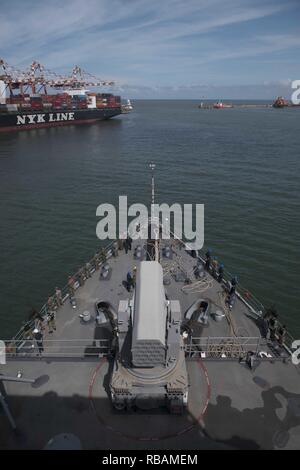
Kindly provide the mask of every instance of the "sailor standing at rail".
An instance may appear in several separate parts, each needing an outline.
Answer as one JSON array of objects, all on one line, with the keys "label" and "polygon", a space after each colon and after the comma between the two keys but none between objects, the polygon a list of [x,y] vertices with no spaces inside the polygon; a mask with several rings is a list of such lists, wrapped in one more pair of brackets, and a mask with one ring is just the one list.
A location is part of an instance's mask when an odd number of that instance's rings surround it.
[{"label": "sailor standing at rail", "polygon": [[254,368],[255,358],[255,353],[252,351],[248,351],[246,357],[246,364],[250,367],[248,368],[252,369]]},{"label": "sailor standing at rail", "polygon": [[238,285],[238,281],[237,276],[234,276],[231,280],[231,285],[229,294],[231,295],[235,294],[237,283]]},{"label": "sailor standing at rail", "polygon": [[53,310],[51,311],[50,311],[47,318],[47,322],[49,331],[49,334],[52,334],[54,329],[56,331],[55,313],[55,311]]},{"label": "sailor standing at rail", "polygon": [[133,288],[135,287],[136,283],[136,275],[137,267],[135,266],[134,265],[133,269],[132,284]]},{"label": "sailor standing at rail", "polygon": [[286,326],[287,325],[281,325],[283,326],[279,327],[278,332],[278,341],[281,347],[282,346],[283,346],[285,341],[286,331],[287,331]]},{"label": "sailor standing at rail", "polygon": [[52,296],[49,296],[48,300],[47,301],[47,310],[50,310],[54,308],[54,302],[55,302]]},{"label": "sailor standing at rail", "polygon": [[206,255],[205,267],[207,271],[209,271],[211,263],[211,258],[212,250],[209,248],[207,251],[205,257]]},{"label": "sailor standing at rail", "polygon": [[212,260],[212,267],[213,275],[215,276],[217,275],[218,267],[218,259],[215,255]]},{"label": "sailor standing at rail", "polygon": [[268,339],[269,333],[269,322],[267,318],[265,317],[264,316],[261,320],[261,326],[262,334],[262,338],[267,339]]},{"label": "sailor standing at rail", "polygon": [[114,258],[115,257],[119,256],[118,255],[119,246],[118,241],[115,241],[113,244],[113,248],[112,249]]},{"label": "sailor standing at rail", "polygon": [[74,282],[75,282],[72,276],[69,276],[68,280],[68,284],[69,292],[70,297],[74,295]]},{"label": "sailor standing at rail", "polygon": [[132,239],[129,234],[127,241],[128,239],[128,248],[131,252],[132,248]]},{"label": "sailor standing at rail", "polygon": [[270,339],[271,341],[275,341],[276,337],[276,334],[278,326],[278,314],[275,312],[274,311],[269,321]]},{"label": "sailor standing at rail", "polygon": [[224,265],[222,262],[219,266],[218,273],[218,282],[221,283],[223,279],[224,271]]},{"label": "sailor standing at rail", "polygon": [[55,292],[57,304],[59,306],[63,304],[62,296],[62,292],[57,286],[55,289]]},{"label": "sailor standing at rail", "polygon": [[34,338],[37,344],[40,355],[44,351],[43,340],[43,333],[36,328],[33,331]]},{"label": "sailor standing at rail", "polygon": [[107,255],[105,249],[102,247],[100,250],[100,259],[101,263],[105,263],[107,258]]},{"label": "sailor standing at rail", "polygon": [[31,339],[33,335],[32,326],[31,328],[30,323],[26,322],[23,328],[24,334],[24,338],[27,339]]},{"label": "sailor standing at rail", "polygon": [[130,271],[129,273],[128,271],[127,276],[127,288],[129,292],[130,292],[133,286],[133,278]]},{"label": "sailor standing at rail", "polygon": [[86,279],[91,277],[91,266],[89,262],[88,261],[85,265],[85,273]]}]

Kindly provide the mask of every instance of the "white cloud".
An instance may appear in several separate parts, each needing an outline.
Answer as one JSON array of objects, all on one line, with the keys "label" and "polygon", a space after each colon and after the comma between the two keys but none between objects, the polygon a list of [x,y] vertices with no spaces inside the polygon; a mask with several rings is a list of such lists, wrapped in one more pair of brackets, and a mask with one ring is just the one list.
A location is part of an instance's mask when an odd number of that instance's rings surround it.
[{"label": "white cloud", "polygon": [[300,46],[300,35],[280,31],[257,35],[254,31],[241,41],[236,42],[233,38],[222,41],[222,32],[231,30],[234,26],[268,17],[293,7],[296,3],[271,0],[203,0],[151,0],[87,0],[83,2],[79,0],[53,0],[49,2],[32,2],[35,7],[29,8],[27,2],[21,2],[16,11],[16,5],[2,9],[0,15],[0,55],[10,63],[23,66],[36,59],[53,69],[70,69],[75,64],[82,65],[104,78],[116,78],[123,84],[152,86],[158,83],[170,86],[184,86],[186,81],[195,81],[199,75],[209,81],[214,72],[213,65],[220,64],[220,73],[225,62],[266,55]]}]

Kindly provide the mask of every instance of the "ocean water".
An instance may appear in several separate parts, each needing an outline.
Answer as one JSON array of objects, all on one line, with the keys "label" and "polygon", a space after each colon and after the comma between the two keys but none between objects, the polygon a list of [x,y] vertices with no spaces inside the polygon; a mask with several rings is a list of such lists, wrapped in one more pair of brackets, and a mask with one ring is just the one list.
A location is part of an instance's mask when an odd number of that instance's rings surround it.
[{"label": "ocean water", "polygon": [[119,195],[128,195],[128,202],[150,203],[150,177],[148,165],[151,160],[156,163],[156,193],[158,202],[205,203],[205,246],[211,248],[228,270],[237,275],[240,283],[253,293],[266,305],[276,304],[281,318],[297,338],[300,334],[299,285],[300,277],[300,154],[300,109],[247,109],[199,110],[196,101],[153,101],[134,101],[134,112],[95,125],[45,129],[0,135],[0,337],[6,339],[17,331],[32,307],[39,308],[56,286],[64,285],[68,276],[93,255],[100,243],[96,236],[96,207],[103,202],[117,204]]}]

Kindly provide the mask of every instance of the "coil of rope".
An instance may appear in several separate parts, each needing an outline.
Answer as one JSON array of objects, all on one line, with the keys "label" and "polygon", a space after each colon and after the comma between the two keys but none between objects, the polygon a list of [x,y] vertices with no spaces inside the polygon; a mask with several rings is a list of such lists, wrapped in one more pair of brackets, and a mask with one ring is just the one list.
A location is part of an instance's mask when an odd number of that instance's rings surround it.
[{"label": "coil of rope", "polygon": [[183,286],[181,290],[186,293],[192,293],[203,292],[209,289],[213,286],[213,281],[208,279],[207,280],[207,277],[204,278],[196,281],[190,284]]}]

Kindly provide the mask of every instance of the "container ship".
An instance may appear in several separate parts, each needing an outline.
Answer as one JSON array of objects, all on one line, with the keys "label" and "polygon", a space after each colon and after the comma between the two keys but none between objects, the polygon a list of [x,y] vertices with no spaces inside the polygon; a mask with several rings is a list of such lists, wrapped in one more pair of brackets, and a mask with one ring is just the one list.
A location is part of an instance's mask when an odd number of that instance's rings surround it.
[{"label": "container ship", "polygon": [[109,87],[115,84],[111,81],[102,81],[83,71],[80,67],[76,66],[70,76],[62,76],[45,69],[38,62],[33,62],[28,70],[20,71],[0,60],[0,132],[7,132],[65,125],[86,124],[107,119],[122,114],[121,96],[116,96],[111,93],[102,93],[90,92],[88,88],[97,87]]}]

